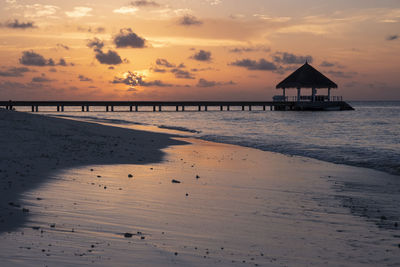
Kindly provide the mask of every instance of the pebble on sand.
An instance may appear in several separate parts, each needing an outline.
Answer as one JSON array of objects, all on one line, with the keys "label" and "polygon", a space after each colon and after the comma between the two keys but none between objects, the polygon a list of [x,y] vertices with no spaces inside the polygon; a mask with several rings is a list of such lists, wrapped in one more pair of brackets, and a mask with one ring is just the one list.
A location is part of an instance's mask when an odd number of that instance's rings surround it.
[{"label": "pebble on sand", "polygon": [[173,178],[171,182],[174,183],[182,183],[178,180],[174,179]]},{"label": "pebble on sand", "polygon": [[198,175],[196,175],[196,179],[199,179],[201,177]]},{"label": "pebble on sand", "polygon": [[131,233],[125,233],[124,236],[126,238],[130,238],[134,235]]},{"label": "pebble on sand", "polygon": [[128,174],[128,178],[133,178],[133,175],[132,174]]}]

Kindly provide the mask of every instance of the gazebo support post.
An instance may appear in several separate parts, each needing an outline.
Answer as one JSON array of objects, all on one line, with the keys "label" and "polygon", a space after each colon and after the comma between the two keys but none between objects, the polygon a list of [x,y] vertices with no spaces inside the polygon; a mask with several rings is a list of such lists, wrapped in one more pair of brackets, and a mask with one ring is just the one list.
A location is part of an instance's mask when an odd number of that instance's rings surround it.
[{"label": "gazebo support post", "polygon": [[301,89],[299,86],[297,89],[297,102],[299,102],[301,97]]},{"label": "gazebo support post", "polygon": [[286,90],[287,89],[283,88],[283,101],[286,101]]},{"label": "gazebo support post", "polygon": [[315,102],[316,90],[315,88],[312,88],[312,102]]},{"label": "gazebo support post", "polygon": [[328,101],[331,101],[331,88],[328,88]]}]

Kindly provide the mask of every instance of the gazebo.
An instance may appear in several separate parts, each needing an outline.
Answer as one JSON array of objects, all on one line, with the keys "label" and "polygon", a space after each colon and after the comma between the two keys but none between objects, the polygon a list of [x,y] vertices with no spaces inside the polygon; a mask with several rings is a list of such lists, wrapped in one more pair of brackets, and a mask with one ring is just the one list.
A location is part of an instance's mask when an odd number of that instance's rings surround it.
[{"label": "gazebo", "polygon": [[[286,89],[297,88],[297,97],[293,97],[293,100],[298,102],[303,101],[312,102],[337,101],[341,101],[342,99],[338,97],[331,98],[331,89],[338,88],[337,84],[332,81],[316,69],[306,62],[306,63],[290,75],[276,86],[276,89],[282,89],[283,91],[282,96],[275,96],[273,100],[280,101],[287,101],[288,97],[286,95]],[[301,88],[311,88],[312,90],[311,95],[301,95]],[[327,89],[328,91],[327,95],[317,95],[317,90],[322,88]]]}]

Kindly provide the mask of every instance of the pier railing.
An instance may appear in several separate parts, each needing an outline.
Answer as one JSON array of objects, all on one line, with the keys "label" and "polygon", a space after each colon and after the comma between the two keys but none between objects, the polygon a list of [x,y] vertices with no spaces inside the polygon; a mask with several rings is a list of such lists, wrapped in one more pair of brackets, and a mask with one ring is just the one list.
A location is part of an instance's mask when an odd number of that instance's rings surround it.
[{"label": "pier railing", "polygon": [[[297,96],[283,96],[277,95],[279,96],[275,96],[275,100],[276,99],[279,101],[295,102],[302,101],[312,101],[312,96],[301,96],[299,100]],[[343,97],[341,96],[330,96],[320,95],[316,95],[315,97],[315,101],[318,102],[323,102],[328,101],[335,102],[339,102],[343,101]]]}]

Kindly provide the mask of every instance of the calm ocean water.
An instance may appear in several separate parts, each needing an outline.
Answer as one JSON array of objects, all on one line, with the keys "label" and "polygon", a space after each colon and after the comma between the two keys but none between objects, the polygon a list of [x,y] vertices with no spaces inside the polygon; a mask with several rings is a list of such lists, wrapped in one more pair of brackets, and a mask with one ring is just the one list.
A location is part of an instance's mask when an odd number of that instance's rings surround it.
[{"label": "calm ocean water", "polygon": [[[292,155],[304,156],[330,162],[370,168],[400,175],[400,102],[350,102],[356,111],[308,112],[276,112],[256,110],[249,112],[234,111],[226,112],[213,111],[205,112],[196,112],[194,107],[193,112],[140,112],[136,113],[124,112],[66,112],[61,114],[75,117],[123,125],[140,124],[182,130],[202,139],[251,147],[263,150]],[[49,113],[60,115],[60,113]]]}]

